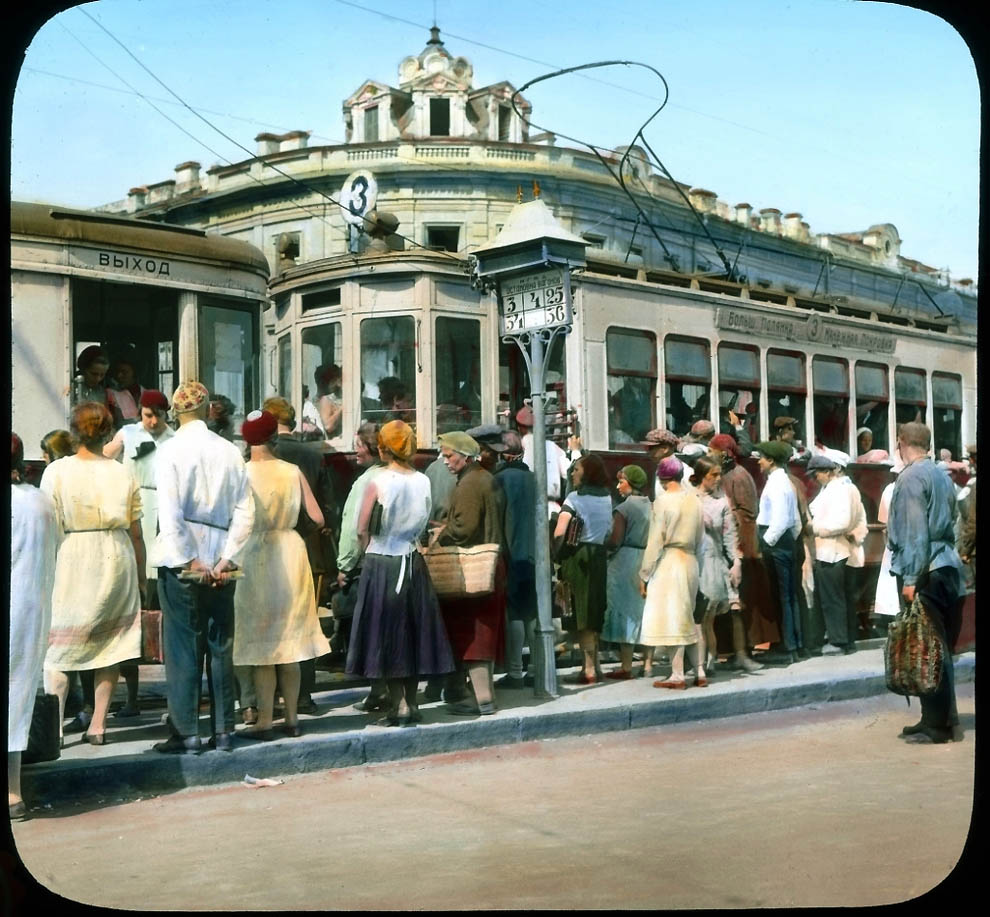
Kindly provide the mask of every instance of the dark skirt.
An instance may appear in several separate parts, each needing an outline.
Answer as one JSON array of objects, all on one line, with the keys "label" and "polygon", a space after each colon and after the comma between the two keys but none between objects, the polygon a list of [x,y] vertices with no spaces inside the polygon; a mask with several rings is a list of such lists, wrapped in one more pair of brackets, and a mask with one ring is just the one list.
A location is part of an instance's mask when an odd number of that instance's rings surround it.
[{"label": "dark skirt", "polygon": [[739,591],[744,621],[750,645],[779,642],[782,638],[779,623],[779,611],[774,601],[771,586],[764,563],[759,558],[742,558],[742,580]]},{"label": "dark skirt", "polygon": [[441,611],[455,658],[459,661],[502,661],[504,657],[505,597],[506,569],[504,559],[500,557],[497,563],[495,578],[495,591],[487,596],[459,599],[444,599],[441,603]]},{"label": "dark skirt", "polygon": [[602,631],[607,603],[607,551],[603,544],[581,543],[574,554],[563,561],[560,570],[561,577],[571,585],[574,597],[575,624],[576,630],[590,630],[598,633]]},{"label": "dark skirt", "polygon": [[402,557],[368,554],[364,555],[350,638],[345,672],[370,678],[400,679],[416,676],[440,675],[453,671],[455,665],[436,595],[425,562],[417,551],[408,556],[402,588],[397,595],[395,589],[402,563]]}]

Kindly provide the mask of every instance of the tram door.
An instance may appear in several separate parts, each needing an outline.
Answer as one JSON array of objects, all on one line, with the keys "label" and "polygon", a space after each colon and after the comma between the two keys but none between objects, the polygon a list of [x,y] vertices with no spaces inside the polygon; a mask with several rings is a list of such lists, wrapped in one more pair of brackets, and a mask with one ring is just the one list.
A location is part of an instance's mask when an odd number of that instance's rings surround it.
[{"label": "tram door", "polygon": [[[178,292],[172,289],[73,278],[71,290],[72,313],[73,361],[88,346],[95,344],[105,350],[111,365],[103,384],[110,388],[137,384],[146,389],[159,389],[170,399],[177,384],[178,324]],[[73,362],[72,373],[78,372]]]}]

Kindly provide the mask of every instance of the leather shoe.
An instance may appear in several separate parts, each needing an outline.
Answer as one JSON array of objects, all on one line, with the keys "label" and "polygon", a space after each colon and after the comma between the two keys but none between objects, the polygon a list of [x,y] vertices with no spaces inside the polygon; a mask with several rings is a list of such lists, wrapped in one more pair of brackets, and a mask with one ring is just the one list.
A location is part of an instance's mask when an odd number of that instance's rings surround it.
[{"label": "leather shoe", "polygon": [[611,680],[628,680],[632,678],[632,675],[631,671],[627,671],[620,668],[606,673],[604,677]]},{"label": "leather shoe", "polygon": [[443,690],[441,686],[428,683],[424,691],[424,698],[426,702],[435,702],[441,700]]},{"label": "leather shoe", "polygon": [[524,677],[514,677],[508,674],[494,682],[495,688],[510,689],[521,689],[525,686]]},{"label": "leather shoe", "polygon": [[310,696],[305,698],[306,699],[300,698],[297,707],[297,712],[300,713],[310,715],[316,715],[320,709]]},{"label": "leather shoe", "polygon": [[354,705],[355,709],[365,712],[370,712],[385,711],[388,702],[386,698],[377,696],[373,694],[369,694],[365,699],[359,702]]},{"label": "leather shoe", "polygon": [[708,681],[706,677],[701,677],[695,676],[695,686],[701,688],[708,687]]},{"label": "leather shoe", "polygon": [[653,682],[653,686],[656,688],[666,688],[676,690],[685,690],[687,686],[685,681],[658,680]]},{"label": "leather shoe", "polygon": [[271,741],[275,739],[275,734],[273,729],[271,727],[261,730],[254,728],[243,730],[236,734],[241,738],[262,741]]},{"label": "leather shoe", "polygon": [[103,746],[107,744],[107,740],[106,733],[94,734],[87,732],[83,734],[83,741],[94,746]]},{"label": "leather shoe", "polygon": [[196,755],[200,754],[202,750],[200,740],[198,736],[189,736],[185,737],[177,735],[172,735],[165,741],[153,744],[154,750],[162,753],[177,754],[187,754]]},{"label": "leather shoe", "polygon": [[919,724],[921,727],[919,732],[906,735],[903,736],[906,742],[912,744],[942,744],[947,743],[953,740],[953,734],[951,729],[943,729]]},{"label": "leather shoe", "polygon": [[301,727],[297,724],[287,724],[283,723],[278,727],[278,730],[288,737],[295,738],[301,736]]},{"label": "leather shoe", "polygon": [[907,736],[919,734],[923,731],[924,725],[920,720],[919,722],[911,725],[907,725],[902,728],[901,736]]},{"label": "leather shoe", "polygon": [[785,651],[781,652],[768,651],[755,658],[759,663],[769,666],[777,666],[786,667],[798,661],[797,653]]},{"label": "leather shoe", "polygon": [[208,742],[208,748],[226,752],[233,752],[233,741],[231,733],[220,733],[213,736]]},{"label": "leather shoe", "polygon": [[598,683],[599,679],[597,677],[588,677],[585,672],[582,670],[574,674],[565,677],[561,680],[567,684],[588,685]]}]

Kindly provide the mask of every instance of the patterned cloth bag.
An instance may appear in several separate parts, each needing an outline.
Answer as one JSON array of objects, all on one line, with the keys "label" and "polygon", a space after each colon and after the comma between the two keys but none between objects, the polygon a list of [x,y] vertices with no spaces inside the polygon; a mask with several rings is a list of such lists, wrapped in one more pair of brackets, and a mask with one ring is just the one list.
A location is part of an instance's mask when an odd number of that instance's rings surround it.
[{"label": "patterned cloth bag", "polygon": [[906,696],[928,696],[936,691],[942,679],[944,643],[938,627],[924,606],[917,592],[910,607],[903,606],[889,626],[884,656],[887,689],[894,693]]}]

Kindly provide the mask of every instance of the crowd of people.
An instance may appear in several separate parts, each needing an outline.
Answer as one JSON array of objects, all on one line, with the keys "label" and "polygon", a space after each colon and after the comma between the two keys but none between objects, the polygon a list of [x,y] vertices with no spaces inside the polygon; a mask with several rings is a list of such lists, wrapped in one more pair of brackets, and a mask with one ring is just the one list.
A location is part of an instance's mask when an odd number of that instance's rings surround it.
[{"label": "crowd of people", "polygon": [[[236,737],[260,741],[300,734],[299,712],[313,712],[314,661],[332,650],[318,617],[318,603],[331,594],[335,617],[346,622],[346,671],[372,684],[359,709],[380,713],[384,727],[420,723],[419,699],[443,700],[454,717],[495,714],[500,693],[532,686],[538,657],[535,558],[537,539],[532,408],[518,410],[515,431],[492,425],[440,434],[438,459],[423,472],[415,471],[416,433],[404,420],[362,424],[353,442],[359,473],[345,497],[328,477],[322,447],[295,437],[295,410],[277,396],[247,416],[240,430],[245,453],[210,422],[217,402],[200,382],[189,381],[171,395],[140,389],[132,422],[121,424],[105,398],[76,403],[69,431],[52,431],[41,444],[47,465],[38,490],[25,483],[22,443],[12,435],[12,534],[9,786],[11,816],[23,811],[18,774],[41,670],[46,691],[60,698],[60,723],[92,745],[105,745],[110,704],[120,673],[128,682],[124,717],[137,713],[137,665],[142,647],[141,609],[161,607],[169,736],[153,746],[161,753],[196,754],[204,749],[199,723],[202,675],[208,674],[210,706],[209,748],[230,751]],[[779,417],[775,439],[753,445],[700,420],[683,439],[664,429],[650,430],[642,443],[656,474],[634,461],[611,478],[602,459],[571,439],[566,450],[547,442],[549,533],[556,570],[558,627],[577,640],[582,664],[569,681],[582,685],[652,676],[663,658],[671,670],[652,684],[671,691],[704,686],[728,665],[746,674],[824,654],[854,652],[858,631],[856,599],[868,528],[861,494],[845,472],[850,457],[831,448],[798,455]],[[928,427],[902,424],[891,470],[898,476],[880,501],[888,540],[874,611],[889,615],[918,592],[937,616],[948,647],[959,629],[961,595],[975,563],[975,445],[969,449],[971,476],[964,489],[931,459]],[[426,561],[433,546],[481,547],[497,546],[494,588],[482,597],[437,596]],[[957,728],[950,657],[940,694],[922,702],[922,722],[904,731],[911,740],[949,741]],[[83,683],[84,707],[66,727],[65,709],[74,676]],[[733,643],[728,663],[720,662],[716,622],[721,616]],[[792,465],[802,457],[819,490],[811,501]],[[752,449],[765,480],[761,492],[742,461]],[[618,649],[618,667],[603,672],[603,642]]]}]

